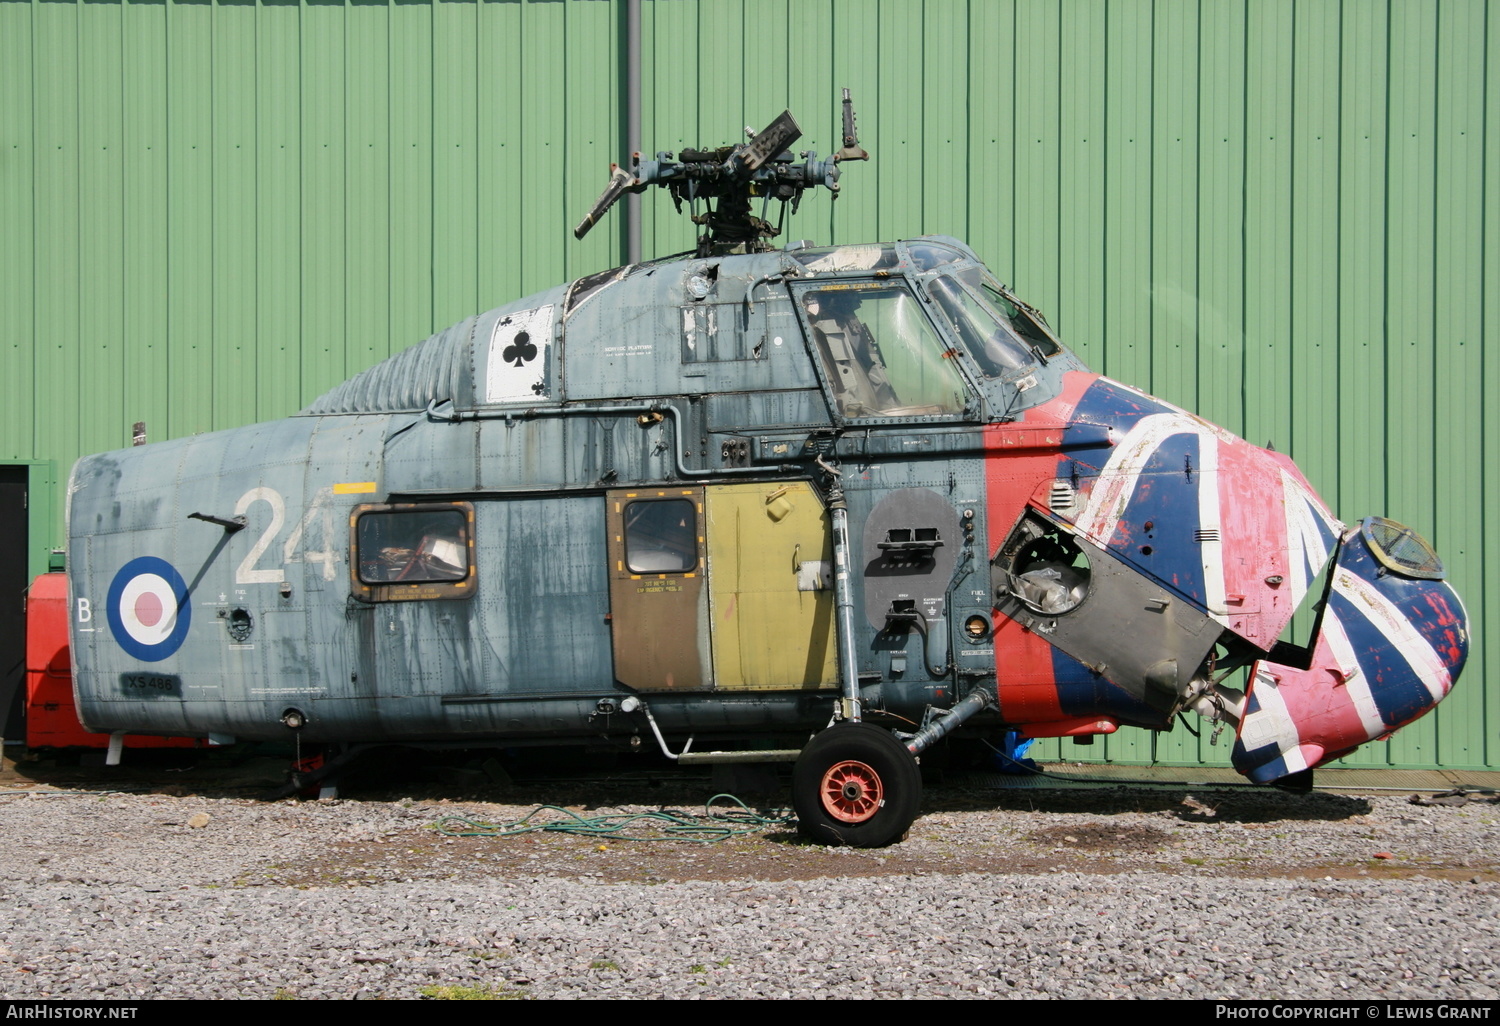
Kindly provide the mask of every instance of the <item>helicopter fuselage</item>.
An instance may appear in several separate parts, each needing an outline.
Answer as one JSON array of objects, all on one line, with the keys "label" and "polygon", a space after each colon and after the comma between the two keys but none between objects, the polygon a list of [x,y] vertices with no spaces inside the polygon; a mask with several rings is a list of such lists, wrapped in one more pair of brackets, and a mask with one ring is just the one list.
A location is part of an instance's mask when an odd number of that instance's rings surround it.
[{"label": "helicopter fuselage", "polygon": [[[1290,460],[1089,369],[961,243],[936,236],[902,243],[661,260],[591,275],[467,320],[365,371],[288,419],[88,457],[76,464],[69,489],[70,578],[76,697],[81,720],[94,731],[261,739],[288,734],[322,742],[607,741],[681,746],[689,735],[734,750],[806,735],[844,714],[914,733],[977,693],[965,729],[1041,737],[1109,733],[1124,725],[1161,730],[1188,708],[1237,728],[1236,765],[1264,781],[1308,769],[1423,714],[1452,686],[1467,654],[1467,618],[1426,543],[1388,520],[1341,525]],[[1278,641],[1308,597],[1325,602],[1311,643]],[[1225,671],[1248,668],[1249,694],[1224,686]],[[847,510],[848,549],[837,546],[833,512]]]}]

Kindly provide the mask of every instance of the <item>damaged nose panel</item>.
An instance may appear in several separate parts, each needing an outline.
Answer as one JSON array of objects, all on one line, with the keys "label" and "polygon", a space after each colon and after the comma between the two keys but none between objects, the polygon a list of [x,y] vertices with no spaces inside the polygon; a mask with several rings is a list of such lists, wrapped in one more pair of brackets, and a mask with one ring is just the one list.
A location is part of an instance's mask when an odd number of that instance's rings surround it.
[{"label": "damaged nose panel", "polygon": [[1304,667],[1261,660],[1255,663],[1232,757],[1234,768],[1255,782],[1265,783],[1312,768],[1348,753],[1362,743],[1384,737],[1432,709],[1449,691],[1467,659],[1469,640],[1467,615],[1455,590],[1443,580],[1442,564],[1430,546],[1414,532],[1388,519],[1368,518],[1344,535],[1330,579],[1318,630]]}]

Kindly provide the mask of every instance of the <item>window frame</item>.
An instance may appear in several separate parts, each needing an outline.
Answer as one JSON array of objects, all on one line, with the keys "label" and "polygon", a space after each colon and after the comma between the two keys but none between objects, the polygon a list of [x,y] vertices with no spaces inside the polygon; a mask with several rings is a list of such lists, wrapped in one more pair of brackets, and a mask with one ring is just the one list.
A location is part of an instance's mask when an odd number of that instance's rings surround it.
[{"label": "window frame", "polygon": [[[814,280],[794,283],[791,288],[795,312],[801,325],[816,374],[836,423],[866,427],[928,423],[965,423],[983,420],[984,396],[982,388],[973,380],[962,359],[952,359],[955,355],[967,357],[966,351],[950,344],[948,332],[930,308],[932,301],[923,288],[901,275],[881,275],[873,278]],[[958,410],[894,415],[869,414],[851,415],[845,412],[840,383],[833,380],[814,326],[805,308],[806,297],[811,293],[831,291],[852,292],[877,292],[898,290],[905,295],[939,347],[933,355],[948,361],[962,390],[962,405]]]},{"label": "window frame", "polygon": [[[474,505],[468,502],[447,502],[387,503],[367,503],[358,505],[351,511],[349,519],[350,537],[349,545],[350,585],[354,597],[366,602],[441,600],[466,600],[472,598],[477,588]],[[463,516],[463,537],[458,541],[467,561],[463,577],[449,580],[396,581],[377,582],[365,580],[361,572],[360,521],[367,516],[394,516],[456,511]]]},{"label": "window frame", "polygon": [[[624,570],[632,576],[640,577],[649,576],[689,575],[698,573],[702,564],[700,510],[698,502],[691,496],[642,496],[625,499],[621,508],[621,539]],[[632,526],[630,520],[630,510],[637,505],[664,505],[670,503],[680,503],[687,506],[691,521],[686,538],[690,545],[692,558],[689,565],[675,569],[643,568],[637,567],[632,561]],[[673,551],[668,548],[655,551]]]}]

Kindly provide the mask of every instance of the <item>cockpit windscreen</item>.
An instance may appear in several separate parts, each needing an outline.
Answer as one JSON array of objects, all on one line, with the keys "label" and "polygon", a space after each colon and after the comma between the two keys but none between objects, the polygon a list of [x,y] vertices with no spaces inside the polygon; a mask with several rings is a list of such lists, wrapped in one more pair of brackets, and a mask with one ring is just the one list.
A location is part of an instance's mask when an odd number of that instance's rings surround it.
[{"label": "cockpit windscreen", "polygon": [[861,286],[828,287],[802,293],[802,305],[842,416],[853,418],[939,415],[961,413],[966,403],[966,386],[946,346],[927,319],[915,297],[903,286]]}]

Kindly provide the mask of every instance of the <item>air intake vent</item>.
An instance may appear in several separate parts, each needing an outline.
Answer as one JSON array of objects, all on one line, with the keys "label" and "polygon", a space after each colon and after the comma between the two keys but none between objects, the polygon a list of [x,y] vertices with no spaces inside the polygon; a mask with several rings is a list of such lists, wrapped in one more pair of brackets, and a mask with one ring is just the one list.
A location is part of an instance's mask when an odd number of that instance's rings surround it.
[{"label": "air intake vent", "polygon": [[1049,508],[1055,512],[1068,512],[1074,508],[1076,494],[1071,484],[1064,480],[1054,480],[1051,485],[1049,500]]},{"label": "air intake vent", "polygon": [[1201,528],[1194,531],[1194,539],[1199,543],[1216,543],[1221,540],[1218,528]]}]

